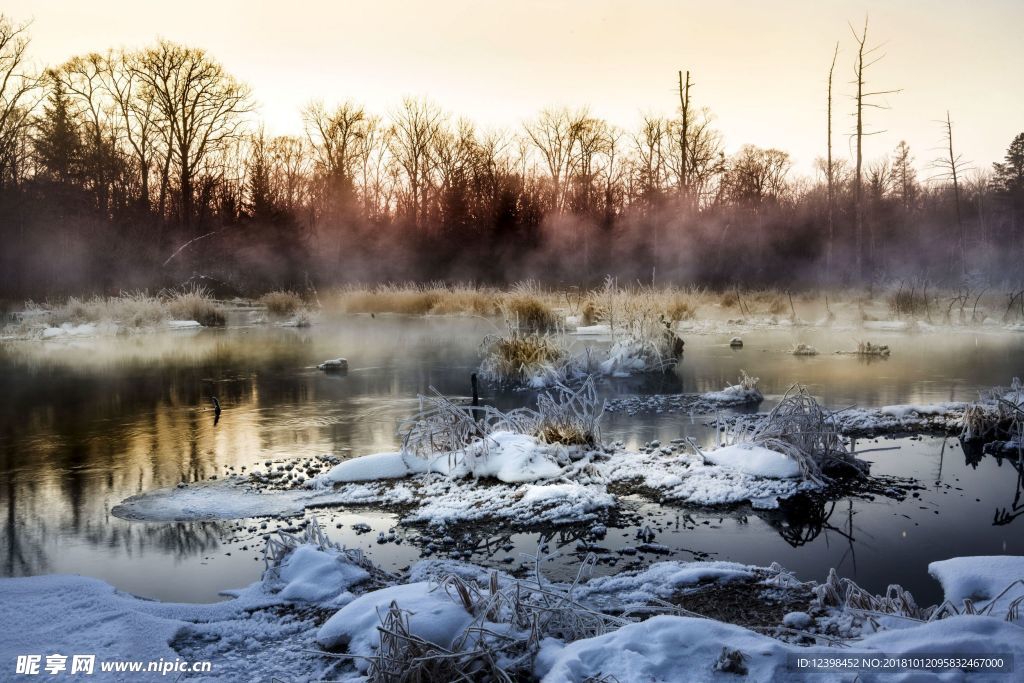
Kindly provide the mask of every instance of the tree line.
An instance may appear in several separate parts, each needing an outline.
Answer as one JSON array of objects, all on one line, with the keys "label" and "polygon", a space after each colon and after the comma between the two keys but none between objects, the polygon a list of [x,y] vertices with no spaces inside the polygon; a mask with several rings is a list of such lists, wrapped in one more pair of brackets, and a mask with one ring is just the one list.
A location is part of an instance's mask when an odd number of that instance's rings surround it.
[{"label": "tree line", "polygon": [[699,87],[688,73],[678,72],[678,105],[673,116],[643,116],[634,130],[621,129],[581,108],[548,108],[513,131],[487,131],[423,98],[405,98],[388,113],[372,113],[352,99],[332,107],[316,101],[303,108],[304,135],[269,136],[255,119],[253,93],[205,51],[163,40],[143,49],[89,53],[37,73],[28,65],[28,28],[0,16],[0,292],[12,296],[162,287],[195,280],[227,293],[338,282],[444,278],[498,283],[531,277],[557,284],[585,284],[608,273],[622,277],[723,285],[842,285],[904,276],[954,283],[966,277],[1019,278],[1024,238],[1024,132],[1011,141],[1006,156],[989,170],[973,169],[955,152],[955,124],[945,111],[935,137],[945,152],[924,164],[933,177],[923,177],[915,152],[902,142],[889,155],[867,162],[861,154],[863,103],[863,71],[867,30],[857,34],[856,164],[832,157],[834,58],[828,76],[828,146],[814,177],[797,175],[787,151],[748,145],[729,155],[710,109],[695,102]]}]

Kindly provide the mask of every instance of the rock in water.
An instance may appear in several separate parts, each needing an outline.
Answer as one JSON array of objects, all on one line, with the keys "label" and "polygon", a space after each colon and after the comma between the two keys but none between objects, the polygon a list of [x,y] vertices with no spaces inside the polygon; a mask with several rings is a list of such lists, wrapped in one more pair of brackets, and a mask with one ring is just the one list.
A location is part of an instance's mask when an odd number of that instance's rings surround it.
[{"label": "rock in water", "polygon": [[348,361],[344,358],[333,359],[327,360],[317,366],[319,370],[326,372],[346,372],[348,369]]}]

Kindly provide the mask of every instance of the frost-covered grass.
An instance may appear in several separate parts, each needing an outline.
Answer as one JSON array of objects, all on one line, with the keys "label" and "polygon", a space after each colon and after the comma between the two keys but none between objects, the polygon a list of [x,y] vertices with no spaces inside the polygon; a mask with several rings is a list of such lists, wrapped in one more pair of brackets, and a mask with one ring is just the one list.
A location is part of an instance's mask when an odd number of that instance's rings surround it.
[{"label": "frost-covered grass", "polygon": [[751,433],[737,432],[733,437],[734,444],[746,444],[783,454],[798,466],[803,479],[821,485],[829,479],[829,475],[853,476],[860,477],[865,476],[868,470],[868,463],[858,459],[850,452],[831,418],[833,413],[825,409],[803,386],[794,386],[757,426]]},{"label": "frost-covered grass", "polygon": [[483,379],[497,383],[530,386],[537,388],[547,386],[567,380],[577,372],[568,350],[556,336],[547,333],[523,331],[509,324],[506,334],[487,335],[482,344],[485,356],[480,368],[480,374]]}]

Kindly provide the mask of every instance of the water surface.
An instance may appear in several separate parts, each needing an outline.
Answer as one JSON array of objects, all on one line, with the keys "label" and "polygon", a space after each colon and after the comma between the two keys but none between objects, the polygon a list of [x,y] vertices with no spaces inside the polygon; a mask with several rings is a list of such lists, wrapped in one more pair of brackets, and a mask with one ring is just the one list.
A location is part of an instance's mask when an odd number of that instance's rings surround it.
[{"label": "water surface", "polygon": [[[413,318],[379,315],[328,317],[307,330],[255,326],[64,342],[22,342],[0,345],[0,505],[2,512],[0,575],[13,576],[59,572],[94,576],[141,596],[180,601],[215,601],[219,590],[243,585],[260,576],[260,535],[286,523],[256,521],[164,524],[128,522],[109,513],[125,497],[155,488],[225,476],[257,464],[327,453],[347,457],[396,448],[397,422],[416,410],[416,396],[432,387],[448,395],[467,396],[482,337],[496,330],[491,322],[474,318]],[[631,564],[663,559],[663,555],[622,553],[636,546],[636,525],[650,525],[674,558],[706,557],[762,564],[778,561],[805,579],[823,579],[831,566],[877,592],[898,581],[925,602],[939,598],[937,586],[925,575],[928,561],[966,554],[1022,554],[1021,521],[993,524],[996,509],[1011,509],[1021,490],[1020,473],[1010,461],[966,456],[953,439],[888,439],[865,447],[895,446],[899,449],[869,454],[876,473],[915,477],[926,487],[904,501],[845,499],[807,509],[774,511],[685,509],[630,499],[627,528],[611,528],[599,546],[609,551],[598,571],[613,572]],[[745,348],[729,349],[729,335],[688,336],[684,362],[665,376],[604,381],[603,395],[713,391],[735,381],[741,368],[760,378],[768,408],[793,382],[802,382],[831,408],[975,399],[978,391],[1024,373],[1024,335],[983,331],[921,334],[786,329],[745,333]],[[364,547],[386,568],[401,569],[420,557],[416,530],[398,531],[399,543],[376,544],[377,532],[394,526],[393,516],[357,508],[318,512],[339,541]],[[604,436],[632,445],[687,436],[709,443],[714,437],[701,418],[669,414],[631,416],[611,413],[604,422]],[[514,569],[537,548],[540,532],[508,534],[468,527],[455,536],[455,550],[476,560]],[[582,554],[576,547],[590,525],[553,534],[549,540],[563,555],[549,564],[554,575],[570,573]],[[891,345],[891,359],[870,361],[831,352],[854,349],[857,337]],[[506,409],[531,402],[532,393],[484,387],[484,400]],[[326,375],[314,369],[319,361],[345,355],[352,368],[346,376]],[[823,354],[797,358],[784,352],[797,341],[814,344]],[[218,396],[224,412],[215,426],[210,395]],[[373,532],[358,535],[350,525],[368,523]]]}]

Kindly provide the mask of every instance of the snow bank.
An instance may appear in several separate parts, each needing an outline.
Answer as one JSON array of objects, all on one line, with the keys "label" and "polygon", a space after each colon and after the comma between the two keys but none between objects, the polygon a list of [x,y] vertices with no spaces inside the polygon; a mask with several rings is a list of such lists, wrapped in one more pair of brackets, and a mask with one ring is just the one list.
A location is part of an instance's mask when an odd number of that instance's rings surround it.
[{"label": "snow bank", "polygon": [[[625,626],[611,633],[565,645],[554,639],[544,640],[534,671],[545,682],[579,682],[599,679],[656,683],[684,680],[696,682],[741,679],[716,669],[724,647],[742,652],[747,681],[806,681],[809,675],[790,669],[788,659],[791,655],[833,657],[845,650],[791,645],[737,626],[707,619],[670,616],[658,616],[643,622]],[[951,654],[969,654],[979,656],[1013,655],[1017,662],[1024,654],[1024,628],[987,617],[961,616],[899,630],[884,631],[864,638],[846,652],[892,656]],[[908,670],[885,675],[885,681],[963,680],[964,672],[952,671],[942,674]],[[1007,681],[1006,673],[972,673],[971,681]],[[846,680],[846,675],[825,674],[818,677],[823,681]]]},{"label": "snow bank", "polygon": [[658,599],[668,599],[681,588],[709,580],[724,582],[736,579],[753,577],[757,568],[733,562],[719,561],[669,561],[655,563],[642,570],[627,571],[614,575],[593,578],[576,589],[573,597],[581,603],[600,609],[622,610],[635,605],[649,604]]},{"label": "snow bank", "polygon": [[[453,642],[471,622],[473,617],[444,591],[426,581],[390,587],[368,593],[352,601],[327,620],[316,634],[316,642],[326,649],[334,651],[344,648],[348,653],[363,657],[372,657],[379,647],[381,617],[385,615],[393,601],[408,616],[409,633],[449,650]],[[365,660],[357,660],[357,666],[364,671],[368,664]]]},{"label": "snow bank", "polygon": [[[966,599],[971,600],[979,610],[984,607],[1017,580],[1024,580],[1024,556],[981,556],[977,557],[960,557],[930,563],[928,567],[929,574],[941,583],[945,598],[959,608]],[[1017,584],[998,600],[992,611],[994,616],[1004,615],[1008,606],[1013,600],[1024,597],[1024,585]],[[1024,618],[1019,622],[1024,624]]]},{"label": "snow bank", "polygon": [[172,677],[156,672],[137,672],[121,677],[100,674],[101,663],[109,661],[211,661],[212,669],[208,675],[189,675],[188,680],[251,680],[257,666],[261,679],[314,680],[326,678],[336,664],[305,652],[318,624],[312,617],[278,612],[279,599],[264,592],[259,582],[239,592],[237,598],[213,604],[179,604],[140,599],[99,580],[77,576],[49,575],[24,578],[0,579],[0,617],[4,625],[4,635],[0,640],[0,659],[8,676],[13,672],[17,655],[58,653],[68,655],[79,653],[96,654],[95,674],[85,679],[136,681],[166,681]]},{"label": "snow bank", "polygon": [[797,462],[784,454],[759,446],[748,443],[739,443],[705,452],[705,458],[714,464],[719,465],[752,475],[778,479],[789,479],[801,476],[801,469]]}]

